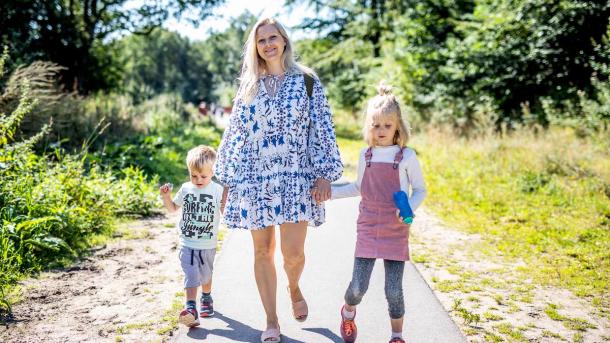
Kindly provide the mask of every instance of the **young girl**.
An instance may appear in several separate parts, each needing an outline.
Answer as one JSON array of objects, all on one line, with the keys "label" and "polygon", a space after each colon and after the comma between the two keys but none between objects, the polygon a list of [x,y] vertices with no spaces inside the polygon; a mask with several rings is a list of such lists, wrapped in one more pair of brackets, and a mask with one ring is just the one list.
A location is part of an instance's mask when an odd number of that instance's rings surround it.
[{"label": "young girl", "polygon": [[404,343],[402,336],[404,305],[402,282],[405,261],[409,260],[408,238],[410,225],[404,223],[398,215],[393,199],[393,193],[401,190],[410,195],[408,199],[413,211],[421,204],[427,194],[420,166],[414,150],[406,147],[410,134],[408,127],[402,119],[399,105],[389,86],[380,83],[377,94],[368,104],[363,132],[368,148],[363,149],[360,155],[357,181],[346,185],[332,187],[332,199],[357,196],[361,194],[360,211],[357,223],[357,237],[353,275],[345,294],[345,304],[341,310],[342,321],[340,329],[344,342],[355,342],[357,333],[355,321],[356,309],[367,289],[376,258],[384,259],[385,275],[385,291],[388,304],[392,330],[390,343]]}]

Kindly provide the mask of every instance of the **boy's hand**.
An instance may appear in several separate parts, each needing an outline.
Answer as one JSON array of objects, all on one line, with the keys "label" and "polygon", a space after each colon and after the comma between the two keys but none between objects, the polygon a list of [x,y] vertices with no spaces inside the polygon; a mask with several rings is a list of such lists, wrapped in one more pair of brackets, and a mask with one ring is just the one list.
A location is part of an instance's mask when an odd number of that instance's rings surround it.
[{"label": "boy's hand", "polygon": [[171,195],[171,191],[173,187],[174,186],[170,183],[166,183],[159,188],[160,194],[163,197],[168,197]]}]

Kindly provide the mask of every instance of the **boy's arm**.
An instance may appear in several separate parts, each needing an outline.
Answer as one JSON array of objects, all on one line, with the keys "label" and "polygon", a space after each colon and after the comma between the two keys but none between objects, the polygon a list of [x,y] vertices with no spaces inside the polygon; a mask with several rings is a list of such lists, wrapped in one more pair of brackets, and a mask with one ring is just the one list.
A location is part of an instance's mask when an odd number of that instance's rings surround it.
[{"label": "boy's arm", "polygon": [[164,185],[160,187],[160,193],[164,206],[168,211],[170,213],[176,212],[178,210],[179,206],[177,206],[174,202],[171,197],[171,188],[170,184],[164,184]]},{"label": "boy's arm", "polygon": [[169,195],[168,196],[164,196],[162,197],[165,208],[167,209],[169,213],[173,213],[177,211],[178,211],[179,207],[174,203]]}]

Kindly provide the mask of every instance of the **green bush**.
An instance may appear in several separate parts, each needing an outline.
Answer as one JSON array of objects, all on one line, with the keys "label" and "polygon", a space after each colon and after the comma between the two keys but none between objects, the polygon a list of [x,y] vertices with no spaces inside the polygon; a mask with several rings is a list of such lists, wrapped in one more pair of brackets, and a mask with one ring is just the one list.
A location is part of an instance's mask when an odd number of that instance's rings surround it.
[{"label": "green bush", "polygon": [[[33,152],[33,147],[49,130],[48,125],[31,138],[15,141],[21,121],[31,114],[37,103],[31,96],[37,92],[31,90],[27,77],[20,82],[18,93],[3,92],[0,101],[0,198],[0,313],[10,313],[11,303],[17,280],[26,275],[73,259],[86,251],[93,236],[111,232],[113,218],[119,215],[148,215],[155,209],[155,177],[150,184],[142,170],[132,167],[124,168],[120,173],[116,173],[95,163],[86,163],[83,154],[69,155],[57,150],[51,155],[40,155]],[[0,78],[3,71],[3,64],[7,56],[6,51],[0,60]],[[18,101],[11,101],[11,97],[17,94]]]}]

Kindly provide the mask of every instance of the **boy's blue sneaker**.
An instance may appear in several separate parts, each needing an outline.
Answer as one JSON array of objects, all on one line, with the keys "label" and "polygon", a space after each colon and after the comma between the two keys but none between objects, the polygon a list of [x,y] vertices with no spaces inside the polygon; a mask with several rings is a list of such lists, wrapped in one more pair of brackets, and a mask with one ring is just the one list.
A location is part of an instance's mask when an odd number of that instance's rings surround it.
[{"label": "boy's blue sneaker", "polygon": [[201,302],[201,308],[200,315],[202,318],[214,316],[213,302],[204,300],[204,301]]},{"label": "boy's blue sneaker", "polygon": [[194,327],[199,325],[200,323],[198,319],[197,309],[193,308],[187,307],[189,308],[184,308],[180,313],[179,318],[179,322],[184,325],[188,327]]}]

